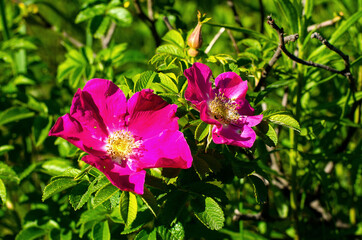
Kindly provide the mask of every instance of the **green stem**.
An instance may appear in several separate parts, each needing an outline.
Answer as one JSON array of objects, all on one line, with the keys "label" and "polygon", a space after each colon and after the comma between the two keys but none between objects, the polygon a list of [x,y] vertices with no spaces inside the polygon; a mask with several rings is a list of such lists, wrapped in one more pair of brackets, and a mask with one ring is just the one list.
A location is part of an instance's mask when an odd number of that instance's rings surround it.
[{"label": "green stem", "polygon": [[92,164],[91,166],[90,164],[88,167],[83,170],[76,176],[74,178],[75,181],[79,180],[89,172],[91,168],[93,168]]},{"label": "green stem", "polygon": [[1,21],[3,32],[4,41],[5,40],[9,40],[10,38],[10,34],[7,24],[6,13],[5,9],[5,5],[4,0],[0,0],[0,9]]}]

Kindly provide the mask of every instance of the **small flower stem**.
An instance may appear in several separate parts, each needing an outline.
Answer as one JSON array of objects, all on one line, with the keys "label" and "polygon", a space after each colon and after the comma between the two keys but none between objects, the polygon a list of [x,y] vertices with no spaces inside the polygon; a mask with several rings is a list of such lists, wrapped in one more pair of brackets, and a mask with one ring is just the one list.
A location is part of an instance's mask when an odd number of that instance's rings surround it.
[{"label": "small flower stem", "polygon": [[93,167],[94,166],[90,165],[88,167],[83,170],[76,176],[74,178],[75,181],[79,180],[89,172]]}]

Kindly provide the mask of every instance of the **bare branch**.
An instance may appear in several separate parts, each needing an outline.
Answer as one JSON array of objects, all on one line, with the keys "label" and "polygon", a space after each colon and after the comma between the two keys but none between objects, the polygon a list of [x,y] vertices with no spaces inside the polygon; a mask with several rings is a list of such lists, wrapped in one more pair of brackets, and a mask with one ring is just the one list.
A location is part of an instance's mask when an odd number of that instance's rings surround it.
[{"label": "bare branch", "polygon": [[223,27],[221,28],[220,29],[218,33],[217,33],[211,41],[208,46],[205,50],[205,54],[208,54],[211,49],[215,43],[221,35],[225,30],[225,28]]},{"label": "bare branch", "polygon": [[[315,24],[308,26],[307,31],[309,32],[325,27],[330,26],[337,22],[341,20],[342,18],[341,16],[337,16],[333,18],[333,19],[325,21],[321,23],[317,24]],[[340,15],[343,15],[343,13],[340,13]]]},{"label": "bare branch", "polygon": [[116,27],[116,23],[114,22],[112,22],[110,27],[106,35],[107,36],[102,37],[101,41],[102,45],[103,50],[104,49],[107,48],[110,41],[114,32]]},{"label": "bare branch", "polygon": [[[278,47],[275,52],[273,56],[270,60],[265,66],[260,79],[257,85],[254,89],[255,92],[259,91],[264,84],[267,76],[271,70],[273,66],[281,56],[282,54],[281,48]],[[298,34],[295,34],[291,35],[284,37],[284,42],[286,43],[290,42],[294,42],[298,39],[299,35]]]},{"label": "bare branch", "polygon": [[[161,43],[161,39],[157,32],[155,24],[155,21],[147,16],[143,11],[140,5],[139,0],[133,0],[136,11],[137,14],[142,21],[145,22],[151,31],[153,37],[156,43],[156,46],[159,46]],[[149,11],[149,6],[148,9]],[[149,2],[148,3],[149,5]],[[152,6],[151,7],[152,9]]]},{"label": "bare branch", "polygon": [[240,52],[240,51],[238,47],[234,37],[229,29],[225,30],[227,31],[229,37],[236,52],[238,55]]},{"label": "bare branch", "polygon": [[[284,30],[277,25],[274,20],[271,16],[268,16],[268,24],[274,28],[277,32],[279,36],[279,48],[291,59],[296,62],[304,65],[311,66],[327,70],[328,71],[339,74],[346,77],[350,82],[353,91],[355,91],[354,82],[354,80],[351,74],[349,67],[349,61],[346,61],[346,59],[344,59],[345,63],[345,69],[340,71],[329,66],[317,63],[310,61],[306,61],[302,59],[299,58],[288,51],[285,46],[285,43],[283,35],[284,35]],[[334,51],[335,47],[334,48],[334,49],[329,48]],[[321,43],[324,43],[328,41],[325,41]]]},{"label": "bare branch", "polygon": [[168,29],[168,30],[172,30],[173,28],[169,21],[168,17],[166,16],[164,16],[163,19],[164,22]]},{"label": "bare branch", "polygon": [[243,27],[243,26],[241,22],[240,18],[236,10],[233,0],[227,0],[227,2],[228,6],[232,9],[234,17],[235,22],[241,27]]}]

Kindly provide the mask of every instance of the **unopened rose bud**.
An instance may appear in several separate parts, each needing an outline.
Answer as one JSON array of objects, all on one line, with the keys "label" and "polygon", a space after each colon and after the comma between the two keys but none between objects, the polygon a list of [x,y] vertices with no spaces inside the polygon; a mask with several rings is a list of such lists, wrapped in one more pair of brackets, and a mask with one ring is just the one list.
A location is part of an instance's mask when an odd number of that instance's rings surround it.
[{"label": "unopened rose bud", "polygon": [[203,41],[202,36],[202,24],[210,20],[210,18],[205,18],[205,15],[207,14],[201,14],[198,10],[198,23],[197,25],[189,37],[187,41],[187,43],[190,48],[188,51],[189,56],[194,57],[196,57],[197,56],[199,52],[198,49],[200,49],[202,45]]},{"label": "unopened rose bud", "polygon": [[200,22],[199,21],[197,25],[189,37],[187,43],[190,48],[197,49],[201,48],[203,40],[202,37],[202,33],[201,31],[202,27],[202,23]]}]

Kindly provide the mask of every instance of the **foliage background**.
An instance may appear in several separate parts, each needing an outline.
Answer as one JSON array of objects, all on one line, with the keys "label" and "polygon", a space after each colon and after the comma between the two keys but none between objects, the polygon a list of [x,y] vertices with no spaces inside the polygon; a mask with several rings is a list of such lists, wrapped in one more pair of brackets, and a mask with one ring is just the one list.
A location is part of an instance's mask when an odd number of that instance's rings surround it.
[{"label": "foliage background", "polygon": [[[362,235],[362,185],[361,110],[360,106],[362,73],[361,62],[361,32],[362,0],[326,1],[322,0],[226,1],[189,1],[171,0],[149,1],[95,0],[59,1],[37,0],[20,1],[0,0],[1,22],[0,65],[0,199],[0,239],[76,239],[83,238],[106,239],[269,239],[359,239]],[[128,96],[143,88],[152,88],[166,100],[179,105],[180,126],[192,148],[194,159],[193,168],[177,173],[164,170],[151,170],[147,181],[150,191],[143,197],[120,192],[111,185],[94,168],[84,175],[79,175],[87,166],[81,161],[82,153],[62,139],[48,138],[47,134],[57,118],[68,112],[74,92],[90,78],[104,78],[115,81]],[[212,144],[206,152],[208,125],[192,119],[191,114],[198,119],[198,114],[182,99],[186,84],[183,71],[195,61],[207,63],[213,71],[213,77],[224,71],[235,71],[249,82],[248,98],[258,113],[263,112],[265,121],[257,130],[259,136],[252,151]],[[265,78],[265,87],[258,91],[254,91],[265,67],[278,47],[277,32],[266,23],[266,15],[271,15],[287,34],[299,33],[299,40],[287,45],[288,49],[304,59],[343,69],[344,63],[340,56],[322,46],[316,39],[310,39],[309,26],[333,19],[334,23],[317,30],[328,40],[350,57],[351,72],[355,80],[352,84],[343,76],[321,69],[296,64],[283,54]],[[187,55],[186,39],[197,23],[197,9],[213,19],[202,26],[204,43],[199,56],[194,59]],[[226,28],[207,54],[203,52],[220,29],[220,24]],[[169,32],[164,16],[175,30]],[[235,21],[234,8],[242,25]],[[152,13],[147,8],[147,3],[152,3]],[[143,13],[137,12],[137,4],[141,7]]]}]

